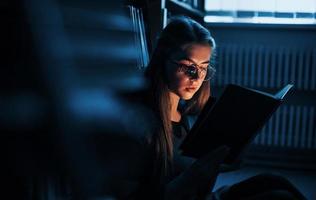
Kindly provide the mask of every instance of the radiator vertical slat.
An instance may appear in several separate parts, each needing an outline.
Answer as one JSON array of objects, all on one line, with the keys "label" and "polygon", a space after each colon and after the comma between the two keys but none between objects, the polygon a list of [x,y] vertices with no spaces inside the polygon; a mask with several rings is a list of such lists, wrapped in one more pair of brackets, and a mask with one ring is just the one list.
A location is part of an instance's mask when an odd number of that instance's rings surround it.
[{"label": "radiator vertical slat", "polygon": [[289,48],[287,48],[285,49],[284,58],[284,70],[285,68],[284,73],[284,84],[288,84],[289,82],[290,72],[289,67],[290,69],[290,52]]},{"label": "radiator vertical slat", "polygon": [[295,72],[296,66],[296,53],[295,49],[292,49],[291,54],[291,69],[290,73],[291,75],[290,82],[295,85],[296,88],[298,86],[296,85],[295,84],[295,78],[296,70]]},{"label": "radiator vertical slat", "polygon": [[308,128],[308,140],[307,138],[308,142],[307,147],[309,149],[313,148],[313,126],[315,126],[314,115],[314,107],[310,107],[309,113]]},{"label": "radiator vertical slat", "polygon": [[220,85],[224,85],[226,83],[224,82],[225,80],[224,76],[225,72],[225,61],[226,51],[225,47],[222,46],[221,48],[221,52],[222,54],[220,56],[220,60],[221,60],[219,69],[217,70],[220,71],[219,77]]},{"label": "radiator vertical slat", "polygon": [[282,47],[280,47],[277,55],[277,71],[276,82],[276,86],[279,87],[277,88],[282,87],[283,83],[283,77],[285,77],[281,75],[285,75],[282,72],[284,68],[283,62],[283,58],[284,50]]},{"label": "radiator vertical slat", "polygon": [[221,47],[217,47],[216,52],[217,50],[217,56],[215,66],[212,66],[216,68],[216,74],[214,78],[214,79],[211,80],[211,86],[216,85],[221,85],[220,78],[221,80],[221,65],[222,61],[221,57],[223,53]]},{"label": "radiator vertical slat", "polygon": [[242,57],[242,63],[241,78],[241,84],[245,86],[247,85],[246,73],[247,69],[247,62],[246,64],[247,60],[246,62],[248,56],[247,55],[248,51],[247,53],[247,47],[245,46],[243,46],[242,51],[243,52]]},{"label": "radiator vertical slat", "polygon": [[235,44],[231,46],[231,59],[230,57],[231,62],[232,62],[230,66],[231,70],[230,77],[231,83],[235,84],[237,83],[236,78],[237,78],[236,75],[237,74],[236,71],[237,71],[236,68],[236,55],[237,53],[236,46]]},{"label": "radiator vertical slat", "polygon": [[307,145],[306,142],[306,134],[307,130],[306,128],[307,118],[308,111],[307,110],[307,106],[303,106],[302,119],[302,127],[300,132],[301,134],[301,145],[300,145],[303,150]]},{"label": "radiator vertical slat", "polygon": [[269,71],[268,72],[269,68],[269,52],[267,48],[265,48],[264,55],[263,66],[264,70],[263,79],[264,82],[263,87],[268,87],[269,73],[268,75]]},{"label": "radiator vertical slat", "polygon": [[246,86],[248,86],[249,82],[249,57],[250,51],[248,47],[247,46],[244,50],[244,65],[243,80],[243,84]]},{"label": "radiator vertical slat", "polygon": [[216,77],[218,81],[219,85],[223,85],[225,84],[224,81],[224,76],[225,70],[224,72],[225,58],[224,60],[226,53],[225,48],[222,46],[223,47],[219,48],[219,66],[217,70],[218,72]]},{"label": "radiator vertical slat", "polygon": [[224,80],[225,84],[228,84],[230,80],[229,79],[229,65],[230,67],[229,63],[230,57],[229,58],[230,54],[230,50],[231,51],[228,45],[227,45],[225,57],[225,64],[224,69],[225,69],[224,73],[225,77],[224,75]]},{"label": "radiator vertical slat", "polygon": [[238,47],[238,55],[237,59],[238,57],[237,67],[238,71],[237,69],[237,84],[242,85],[243,73],[242,75],[243,69],[243,63],[244,51],[244,47]]},{"label": "radiator vertical slat", "polygon": [[300,136],[299,138],[300,124],[301,108],[301,106],[297,105],[299,106],[296,106],[295,124],[295,127],[294,131],[295,129],[294,142],[294,148],[298,148],[299,142]]},{"label": "radiator vertical slat", "polygon": [[257,83],[256,86],[259,87],[262,85],[262,80],[263,62],[262,64],[263,60],[263,47],[261,46],[259,46],[258,51],[257,67],[258,69],[257,68],[256,83]]},{"label": "radiator vertical slat", "polygon": [[270,118],[268,125],[267,123],[268,127],[268,138],[267,136],[268,140],[268,143],[267,143],[270,147],[272,144],[272,128],[273,116],[271,120]]},{"label": "radiator vertical slat", "polygon": [[309,90],[309,89],[308,85],[310,80],[310,76],[314,76],[316,75],[312,75],[310,74],[311,62],[311,51],[310,49],[308,50],[307,51],[305,55],[305,63],[304,70],[305,68],[304,77],[304,87],[303,85],[304,90]]},{"label": "radiator vertical slat", "polygon": [[275,127],[274,132],[274,146],[278,146],[280,143],[279,136],[280,138],[279,122],[280,124],[280,110],[277,110],[275,114],[275,125],[274,129]]},{"label": "radiator vertical slat", "polygon": [[228,52],[228,60],[226,60],[226,70],[227,68],[226,72],[227,76],[227,80],[226,84],[231,83],[231,75],[233,64],[231,60],[232,54],[232,45],[230,45],[228,49],[229,49]]},{"label": "radiator vertical slat", "polygon": [[286,122],[288,118],[287,110],[287,106],[285,104],[282,108],[281,106],[282,119],[281,128],[281,133],[280,131],[281,137],[280,141],[281,140],[280,146],[283,147],[285,146],[286,134],[285,136],[286,132]]},{"label": "radiator vertical slat", "polygon": [[274,47],[272,50],[271,48],[270,55],[270,76],[269,74],[268,79],[270,82],[269,87],[272,88],[276,87],[275,86],[275,82],[276,66],[276,58],[275,60],[276,55],[275,54],[277,53]]},{"label": "radiator vertical slat", "polygon": [[276,117],[275,112],[274,115],[272,115],[270,122],[271,130],[270,128],[271,132],[271,146],[274,146],[275,140],[275,131]]},{"label": "radiator vertical slat", "polygon": [[293,143],[294,138],[293,136],[294,132],[293,130],[294,114],[294,107],[292,104],[289,108],[289,122],[288,126],[289,124],[288,130],[287,145],[287,147],[291,147]]},{"label": "radiator vertical slat", "polygon": [[271,146],[273,145],[274,135],[274,128],[275,120],[275,116],[273,115],[270,120],[269,123],[269,145]]},{"label": "radiator vertical slat", "polygon": [[297,65],[298,69],[297,82],[298,89],[303,89],[303,76],[304,60],[304,53],[302,49],[300,52],[299,50],[298,59],[298,67]]},{"label": "radiator vertical slat", "polygon": [[255,60],[256,62],[256,56],[257,50],[256,46],[252,46],[250,51],[251,53],[250,68],[250,87],[254,87],[255,85],[255,74],[257,66]]}]

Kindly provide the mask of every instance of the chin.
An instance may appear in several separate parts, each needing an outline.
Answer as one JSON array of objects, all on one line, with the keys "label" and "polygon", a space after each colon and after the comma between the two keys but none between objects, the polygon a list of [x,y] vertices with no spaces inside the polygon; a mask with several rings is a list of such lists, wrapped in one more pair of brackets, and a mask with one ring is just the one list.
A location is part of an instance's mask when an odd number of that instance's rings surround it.
[{"label": "chin", "polygon": [[190,100],[193,96],[195,94],[188,93],[190,94],[185,94],[181,95],[181,99],[186,100]]},{"label": "chin", "polygon": [[181,99],[185,100],[189,100],[193,97],[191,95],[190,97],[185,97]]}]

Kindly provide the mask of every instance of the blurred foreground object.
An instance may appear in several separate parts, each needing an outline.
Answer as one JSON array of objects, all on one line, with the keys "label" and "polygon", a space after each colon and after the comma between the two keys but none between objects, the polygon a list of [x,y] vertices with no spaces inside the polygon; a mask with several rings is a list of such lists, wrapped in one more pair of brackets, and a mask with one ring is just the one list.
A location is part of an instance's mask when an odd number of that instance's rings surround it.
[{"label": "blurred foreground object", "polygon": [[[1,7],[5,30],[2,34],[1,41],[5,50],[2,62],[0,77],[0,109],[1,155],[4,159],[1,171],[3,195],[7,195],[14,199],[49,199],[72,198],[77,199],[114,198],[123,193],[112,189],[113,182],[124,182],[125,176],[141,169],[142,163],[135,158],[143,158],[136,139],[141,136],[141,130],[129,127],[131,123],[122,113],[131,106],[120,101],[115,95],[117,91],[138,89],[144,86],[141,72],[137,70],[137,52],[134,47],[134,33],[132,23],[122,1],[109,2],[105,1],[62,0],[22,1],[1,2]],[[134,124],[141,123],[143,113],[138,113],[139,121],[134,118]],[[132,160],[135,165],[126,169]]]}]

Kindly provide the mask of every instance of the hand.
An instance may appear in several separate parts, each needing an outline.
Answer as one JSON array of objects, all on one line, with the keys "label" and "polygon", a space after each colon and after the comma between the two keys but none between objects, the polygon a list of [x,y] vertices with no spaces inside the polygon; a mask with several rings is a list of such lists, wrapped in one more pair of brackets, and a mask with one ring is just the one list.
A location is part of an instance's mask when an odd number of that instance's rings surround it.
[{"label": "hand", "polygon": [[190,167],[172,181],[166,185],[165,192],[165,199],[171,199],[175,200],[180,199],[193,199],[197,197],[204,196],[208,193],[211,188],[215,183],[219,169],[220,165],[228,154],[230,149],[226,146],[221,146],[213,151],[207,154],[193,163]]}]

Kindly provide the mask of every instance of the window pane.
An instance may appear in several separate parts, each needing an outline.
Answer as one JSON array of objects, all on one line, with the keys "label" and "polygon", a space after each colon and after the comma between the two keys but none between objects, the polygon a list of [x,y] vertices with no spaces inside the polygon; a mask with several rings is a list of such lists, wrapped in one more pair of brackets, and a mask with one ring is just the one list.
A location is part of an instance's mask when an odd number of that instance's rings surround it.
[{"label": "window pane", "polygon": [[256,23],[276,23],[284,24],[282,23],[293,24],[316,24],[316,0],[205,0],[205,9],[207,13],[205,21],[223,22]]}]

